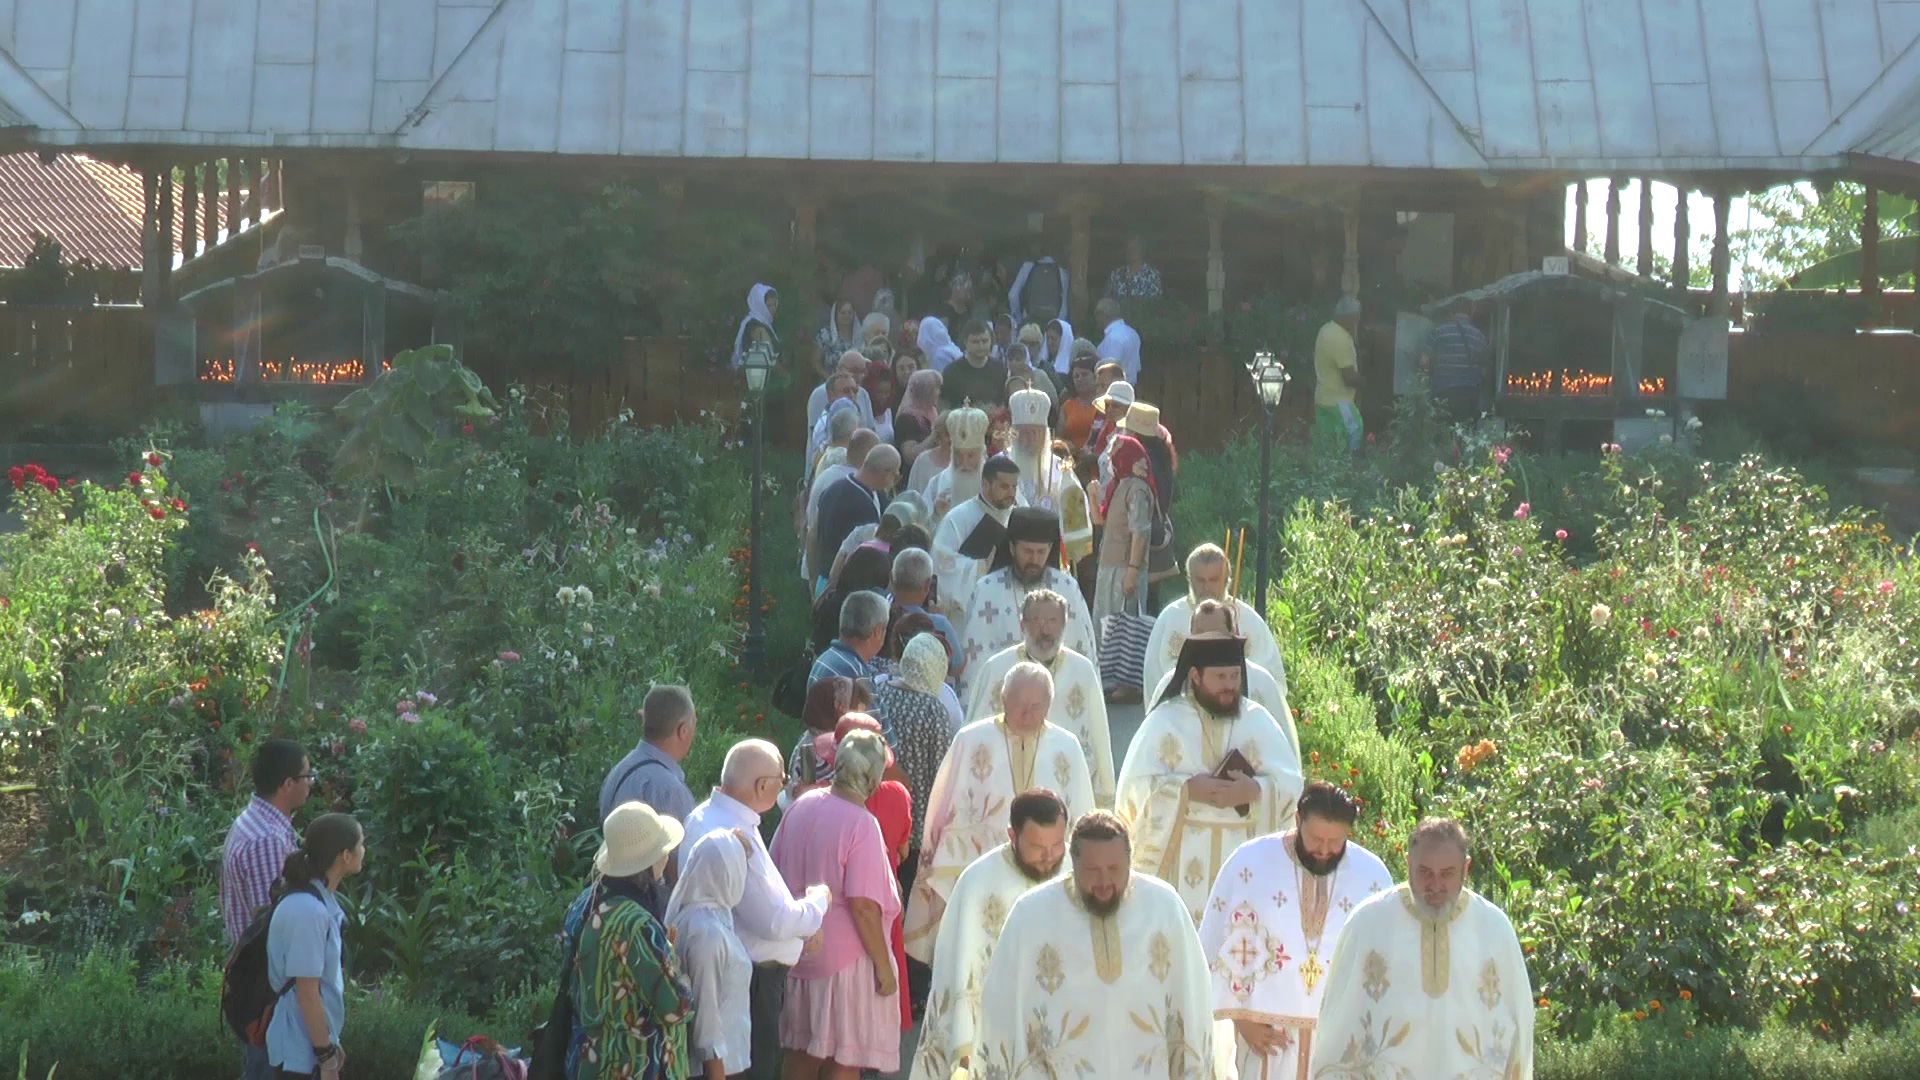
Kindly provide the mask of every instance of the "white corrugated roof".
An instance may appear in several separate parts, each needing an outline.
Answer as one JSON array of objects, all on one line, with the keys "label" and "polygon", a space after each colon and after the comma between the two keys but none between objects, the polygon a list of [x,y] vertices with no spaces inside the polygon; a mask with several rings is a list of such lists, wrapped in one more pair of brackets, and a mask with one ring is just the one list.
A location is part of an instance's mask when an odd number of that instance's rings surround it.
[{"label": "white corrugated roof", "polygon": [[41,142],[370,147],[633,156],[1005,163],[1320,166],[1518,170],[1809,170],[1837,166],[1858,140],[1902,159],[1920,151],[1920,123],[1882,122],[1894,99],[1920,83],[1900,62],[1920,33],[1920,0],[195,0],[0,0],[0,48],[71,120],[36,118]]}]

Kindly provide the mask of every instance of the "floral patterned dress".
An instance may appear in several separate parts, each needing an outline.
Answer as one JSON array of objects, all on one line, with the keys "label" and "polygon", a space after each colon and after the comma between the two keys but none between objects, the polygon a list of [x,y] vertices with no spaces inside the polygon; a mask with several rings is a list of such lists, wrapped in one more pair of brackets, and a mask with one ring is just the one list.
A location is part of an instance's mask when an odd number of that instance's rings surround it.
[{"label": "floral patterned dress", "polygon": [[570,908],[564,924],[567,941],[579,940],[573,967],[567,975],[574,1005],[574,1030],[566,1071],[569,1080],[685,1080],[691,1072],[685,1036],[694,1003],[663,925],[615,882],[586,890]]}]

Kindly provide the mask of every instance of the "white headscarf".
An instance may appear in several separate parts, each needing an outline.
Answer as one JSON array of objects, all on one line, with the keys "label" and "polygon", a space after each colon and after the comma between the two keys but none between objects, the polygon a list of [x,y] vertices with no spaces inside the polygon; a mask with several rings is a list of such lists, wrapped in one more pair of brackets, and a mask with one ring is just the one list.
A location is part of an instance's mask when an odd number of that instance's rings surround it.
[{"label": "white headscarf", "polygon": [[1048,347],[1045,335],[1046,326],[1041,327],[1043,334],[1040,349],[1041,355],[1033,359],[1032,366],[1037,369],[1056,372],[1062,374],[1070,374],[1070,365],[1075,336],[1071,325],[1064,317],[1049,321],[1048,326],[1057,321],[1062,328],[1061,343],[1057,350],[1052,353],[1047,352]]},{"label": "white headscarf", "polygon": [[743,895],[747,876],[747,857],[739,837],[729,830],[718,830],[702,837],[689,851],[665,913],[667,924],[676,930],[682,943],[688,938],[687,915],[705,911],[731,929],[732,911]]},{"label": "white headscarf", "polygon": [[746,335],[751,324],[757,322],[766,326],[771,334],[773,330],[773,317],[767,306],[766,299],[769,294],[777,294],[777,290],[765,283],[757,283],[750,290],[747,303],[748,313],[739,324],[731,364],[735,369],[742,367]]},{"label": "white headscarf", "polygon": [[933,370],[943,371],[954,361],[964,355],[964,351],[954,344],[946,326],[940,318],[928,316],[920,321],[917,344],[922,354],[926,356]]}]

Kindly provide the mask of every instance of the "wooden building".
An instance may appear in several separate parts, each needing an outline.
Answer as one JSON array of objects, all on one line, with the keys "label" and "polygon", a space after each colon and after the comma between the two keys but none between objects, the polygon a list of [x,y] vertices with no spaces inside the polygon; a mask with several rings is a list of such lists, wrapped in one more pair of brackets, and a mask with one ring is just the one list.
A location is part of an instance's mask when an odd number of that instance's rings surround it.
[{"label": "wooden building", "polygon": [[[900,263],[945,244],[1037,242],[1069,267],[1081,319],[1130,233],[1142,232],[1171,284],[1217,318],[1233,301],[1271,291],[1358,292],[1389,328],[1393,311],[1533,269],[1565,251],[1567,184],[1590,177],[1655,179],[1716,196],[1715,313],[1725,313],[1729,198],[1783,181],[1846,175],[1889,187],[1920,190],[1920,3],[1908,0],[809,0],[0,0],[0,149],[75,150],[127,162],[145,173],[146,244],[195,256],[212,240],[216,217],[245,220],[282,207],[300,242],[403,279],[409,268],[385,262],[381,226],[415,214],[427,192],[505,167],[559,183],[657,182],[670,197],[743,206],[779,219],[802,246],[829,236]],[[1601,207],[1577,207],[1580,237],[1591,213],[1619,261],[1618,193]],[[163,306],[185,289],[165,280],[171,260],[150,259],[149,301]],[[1641,274],[1658,243],[1642,213]],[[1674,276],[1685,282],[1688,248],[1674,244]]]}]

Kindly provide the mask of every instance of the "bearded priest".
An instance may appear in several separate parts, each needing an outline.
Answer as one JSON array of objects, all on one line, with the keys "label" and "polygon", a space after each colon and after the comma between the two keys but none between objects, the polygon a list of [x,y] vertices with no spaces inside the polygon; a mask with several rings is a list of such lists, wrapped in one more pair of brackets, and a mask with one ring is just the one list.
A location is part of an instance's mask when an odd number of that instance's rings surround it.
[{"label": "bearded priest", "polygon": [[1061,794],[1071,816],[1093,809],[1091,781],[1078,738],[1046,721],[1053,694],[1052,680],[1045,667],[1029,662],[1015,665],[1007,674],[1002,692],[1005,709],[1001,715],[969,724],[955,735],[932,783],[920,847],[921,861],[904,918],[908,956],[931,966],[937,959],[937,932],[955,883],[966,867],[1002,841],[1009,809],[1016,795],[1042,785]]},{"label": "bearded priest", "polygon": [[1087,496],[1072,468],[1054,453],[1048,419],[1051,403],[1044,391],[1030,389],[1014,392],[1009,403],[1014,440],[1008,454],[1020,469],[1020,496],[1022,504],[1055,512],[1061,521],[1061,539],[1070,565],[1076,565],[1093,550],[1093,531]]},{"label": "bearded priest", "polygon": [[973,692],[966,709],[968,719],[983,719],[1001,713],[1003,706],[1001,690],[1005,676],[1019,662],[1034,662],[1046,667],[1053,679],[1054,694],[1047,721],[1077,736],[1090,769],[1095,805],[1110,809],[1114,798],[1115,775],[1107,711],[1098,669],[1089,658],[1062,643],[1068,622],[1069,600],[1050,589],[1040,589],[1026,594],[1020,605],[1021,642],[992,655],[975,670],[970,666],[968,683]]},{"label": "bearded priest", "polygon": [[1450,819],[1429,819],[1417,825],[1407,843],[1410,881],[1366,900],[1349,917],[1334,952],[1311,1055],[1311,1076],[1317,1080],[1347,1080],[1370,1077],[1476,1077],[1529,1080],[1533,1072],[1534,999],[1520,942],[1506,914],[1465,885],[1471,863],[1466,830]]},{"label": "bearded priest", "polygon": [[1268,625],[1255,607],[1242,600],[1228,598],[1229,568],[1225,551],[1217,545],[1204,544],[1190,551],[1185,567],[1190,593],[1166,606],[1157,617],[1143,660],[1143,687],[1157,686],[1177,660],[1195,605],[1209,599],[1229,604],[1235,609],[1237,630],[1247,641],[1247,658],[1270,672],[1283,687],[1286,681],[1281,653]]},{"label": "bearded priest", "polygon": [[1321,780],[1308,784],[1299,801],[1294,828],[1287,833],[1256,838],[1235,849],[1215,881],[1199,931],[1203,949],[1210,960],[1215,1018],[1232,1021],[1241,1080],[1306,1080],[1313,1033],[1330,960],[1348,916],[1364,899],[1393,887],[1391,874],[1380,858],[1347,839],[1357,818],[1357,805],[1343,789]]},{"label": "bearded priest", "polygon": [[948,909],[939,926],[930,992],[911,1074],[914,1080],[947,1080],[966,1067],[974,1046],[984,980],[991,956],[1013,903],[1030,888],[1057,880],[1064,869],[1067,830],[1071,824],[1064,801],[1051,791],[1040,787],[1017,796],[1011,804],[1007,843],[983,855],[963,871],[953,888]]},{"label": "bearded priest", "polygon": [[950,446],[950,463],[928,482],[924,495],[932,508],[932,519],[937,527],[951,511],[965,505],[981,493],[984,480],[983,467],[989,456],[987,438],[990,425],[990,415],[981,409],[964,407],[951,410],[945,420]]},{"label": "bearded priest", "polygon": [[1298,753],[1277,720],[1266,709],[1242,696],[1246,639],[1217,632],[1190,636],[1182,648],[1178,673],[1148,714],[1129,746],[1117,783],[1116,812],[1132,829],[1134,869],[1157,876],[1180,892],[1197,926],[1224,858],[1247,839],[1278,831],[1291,817],[1302,783]]},{"label": "bearded priest", "polygon": [[[1005,543],[996,555],[992,571],[979,579],[974,587],[962,632],[961,655],[969,668],[1020,642],[1019,614],[1026,594],[1046,588],[1068,600],[1068,615],[1063,644],[1097,664],[1095,626],[1075,577],[1059,567],[1059,518],[1053,512],[1034,507],[1014,507],[1007,521]],[[963,702],[977,690],[976,680],[964,675]]]},{"label": "bearded priest", "polygon": [[997,553],[1005,549],[1005,528],[1016,502],[1017,468],[1006,457],[994,457],[984,467],[985,482],[980,494],[950,511],[935,532],[931,553],[934,559],[939,612],[950,620],[957,634],[962,630],[976,583],[990,569]]},{"label": "bearded priest", "polygon": [[1181,897],[1161,881],[1133,871],[1126,824],[1109,812],[1094,811],[1075,822],[1069,847],[1071,878],[1030,890],[1012,906],[984,982],[973,1077],[1027,1076],[1109,1078],[1143,1075],[1170,1080],[1212,1080],[1214,1036],[1205,957]]},{"label": "bearded priest", "polygon": [[[1280,723],[1297,753],[1300,745],[1296,724],[1287,702],[1286,686],[1265,667],[1248,658],[1245,665],[1247,678],[1242,694],[1269,710]],[[1212,632],[1232,635],[1237,632],[1235,610],[1218,601],[1203,600],[1193,607],[1189,628],[1190,635]],[[1157,701],[1165,695],[1175,674],[1171,666],[1146,700]]]}]

